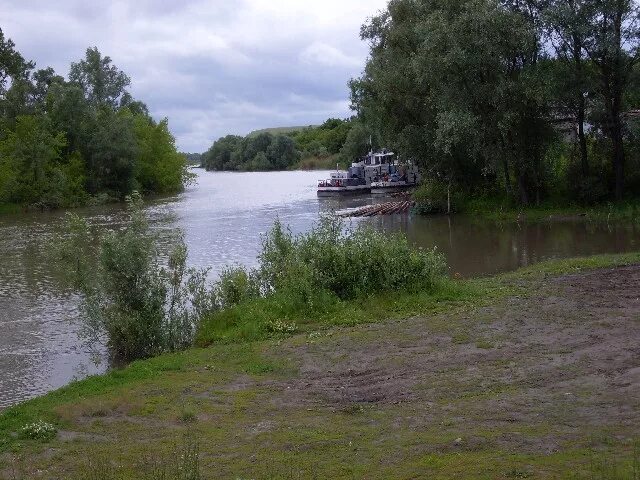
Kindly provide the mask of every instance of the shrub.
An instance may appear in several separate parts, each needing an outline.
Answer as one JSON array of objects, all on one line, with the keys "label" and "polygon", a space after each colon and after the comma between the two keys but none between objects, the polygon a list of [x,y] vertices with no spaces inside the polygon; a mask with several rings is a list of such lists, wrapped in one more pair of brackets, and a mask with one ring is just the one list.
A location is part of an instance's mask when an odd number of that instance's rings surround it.
[{"label": "shrub", "polygon": [[221,308],[229,308],[249,299],[258,297],[260,292],[259,282],[254,273],[247,270],[241,267],[228,267],[223,270],[215,287],[217,302]]},{"label": "shrub", "polygon": [[367,226],[345,231],[343,221],[334,217],[322,217],[318,226],[308,233],[295,237],[278,222],[264,240],[260,261],[259,275],[263,283],[263,290],[267,292],[288,291],[307,298],[315,296],[318,291],[328,291],[343,301],[381,292],[404,289],[421,289],[430,288],[434,282],[445,270],[444,258],[434,250],[426,251],[412,249],[404,235],[379,232]]},{"label": "shrub", "polygon": [[434,214],[449,213],[449,201],[451,204],[451,211],[456,211],[456,202],[448,195],[454,193],[449,191],[446,183],[431,179],[422,184],[414,193],[414,198],[416,202],[416,210],[422,214]]},{"label": "shrub", "polygon": [[155,237],[150,230],[138,194],[128,198],[129,222],[123,230],[109,233],[98,240],[97,256],[91,255],[92,236],[88,224],[76,215],[69,215],[66,229],[69,234],[58,243],[60,256],[74,274],[74,284],[82,295],[85,324],[83,332],[90,342],[97,343],[105,336],[107,347],[116,360],[127,361],[150,357],[164,352],[180,350],[192,345],[194,334],[201,317],[219,307],[215,295],[205,287],[206,271],[186,269],[187,249],[181,236],[175,239],[166,266],[161,266]]}]

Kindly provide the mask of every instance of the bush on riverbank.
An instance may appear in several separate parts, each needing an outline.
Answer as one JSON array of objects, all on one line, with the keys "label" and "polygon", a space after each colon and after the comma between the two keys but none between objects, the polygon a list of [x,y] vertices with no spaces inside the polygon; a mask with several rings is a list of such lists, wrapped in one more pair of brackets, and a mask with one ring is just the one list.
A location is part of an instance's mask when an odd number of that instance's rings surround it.
[{"label": "bush on riverbank", "polygon": [[68,236],[60,241],[59,254],[74,275],[74,284],[83,297],[84,333],[90,343],[99,343],[106,335],[106,344],[111,354],[121,362],[150,357],[166,352],[182,350],[192,345],[194,333],[200,318],[217,307],[217,301],[206,288],[206,271],[186,268],[187,249],[181,237],[175,240],[166,267],[160,265],[156,239],[151,232],[143,210],[141,198],[135,194],[128,199],[129,222],[123,230],[109,233],[98,241],[97,258],[91,250],[92,236],[88,224],[76,215],[70,213],[67,225]]},{"label": "bush on riverbank", "polygon": [[303,322],[339,314],[342,309],[349,310],[348,302],[365,302],[374,295],[386,292],[394,299],[395,292],[414,293],[420,291],[431,291],[446,271],[445,257],[434,250],[425,251],[412,249],[405,236],[399,234],[389,235],[366,227],[345,231],[344,224],[338,219],[326,216],[308,233],[295,236],[278,221],[264,239],[258,268],[251,271],[236,269],[223,273],[217,287],[232,285],[235,290],[231,296],[240,300],[224,304],[228,308],[210,315],[201,326],[197,343],[204,344],[231,338],[250,339],[264,338],[278,332],[273,327],[275,321],[284,321],[288,326],[283,331],[295,330],[295,322]]}]

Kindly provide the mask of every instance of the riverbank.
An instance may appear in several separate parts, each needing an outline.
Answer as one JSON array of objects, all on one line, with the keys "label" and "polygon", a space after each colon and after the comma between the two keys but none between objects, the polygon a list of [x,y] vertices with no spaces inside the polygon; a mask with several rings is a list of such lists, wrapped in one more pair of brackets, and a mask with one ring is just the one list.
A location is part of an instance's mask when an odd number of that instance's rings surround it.
[{"label": "riverbank", "polygon": [[478,199],[469,201],[460,208],[461,212],[467,214],[495,221],[526,221],[530,222],[551,221],[574,221],[578,220],[601,223],[621,222],[634,223],[640,223],[640,200],[603,204],[589,207],[570,205],[558,206],[553,204],[525,207],[515,207],[496,201]]},{"label": "riverbank", "polygon": [[[593,454],[614,463],[630,456],[640,410],[640,383],[635,362],[640,331],[637,286],[640,282],[640,253],[592,257],[539,264],[514,273],[473,281],[451,281],[431,294],[403,295],[373,302],[375,309],[353,303],[351,310],[362,313],[308,324],[296,335],[223,344],[135,363],[125,369],[82,381],[5,411],[0,418],[0,478],[87,478],[87,472],[107,464],[126,478],[139,476],[145,460],[168,457],[185,431],[197,438],[203,478],[414,478],[422,475],[444,478],[566,478],[570,472],[580,479],[590,473]],[[24,425],[41,420],[57,425],[57,437],[48,441],[26,439],[19,432]]]}]

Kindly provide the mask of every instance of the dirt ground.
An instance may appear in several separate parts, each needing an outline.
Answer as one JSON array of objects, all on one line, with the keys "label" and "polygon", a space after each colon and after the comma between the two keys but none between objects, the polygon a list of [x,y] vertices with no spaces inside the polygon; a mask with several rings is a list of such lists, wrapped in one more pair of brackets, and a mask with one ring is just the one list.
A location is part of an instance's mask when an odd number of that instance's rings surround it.
[{"label": "dirt ground", "polygon": [[[216,478],[291,478],[273,465],[259,469],[255,459],[272,458],[275,463],[287,462],[301,473],[295,478],[309,478],[304,472],[314,471],[317,478],[568,478],[559,473],[578,460],[567,452],[626,443],[640,435],[640,265],[600,270],[530,282],[527,295],[506,298],[491,306],[431,317],[420,317],[302,335],[269,346],[263,353],[269,359],[291,365],[293,374],[236,375],[224,383],[212,385],[191,376],[182,391],[198,405],[198,429],[215,428],[225,430],[203,445],[203,465],[216,465]],[[158,435],[162,429],[174,429],[175,420],[158,414],[140,421],[133,413],[100,415],[100,427],[87,427],[92,420],[82,411],[75,420],[78,432],[65,434],[73,436],[73,448],[57,447],[47,454],[46,467],[55,471],[59,461],[82,452],[82,443],[97,434],[126,443],[133,429],[142,436]],[[333,447],[359,441],[359,457]],[[522,469],[506,470],[507,457],[520,462]],[[145,398],[163,394],[160,388],[150,386]],[[233,420],[225,403],[235,398]],[[238,410],[238,396],[242,396],[242,407]],[[461,476],[460,470],[476,473]]]},{"label": "dirt ground", "polygon": [[[419,318],[362,327],[330,340],[290,348],[286,355],[300,360],[300,377],[283,384],[283,391],[292,392],[281,400],[287,404],[300,402],[339,409],[359,404],[406,404],[411,406],[410,422],[417,428],[451,419],[468,425],[466,430],[498,431],[506,425],[548,426],[548,434],[534,440],[524,436],[497,436],[495,440],[518,452],[550,453],[569,441],[582,439],[585,431],[593,427],[610,427],[619,436],[640,434],[640,265],[554,278],[531,297],[513,298],[501,305],[481,309],[458,321],[447,316],[437,319]],[[462,441],[473,443],[482,439],[468,438]]]}]

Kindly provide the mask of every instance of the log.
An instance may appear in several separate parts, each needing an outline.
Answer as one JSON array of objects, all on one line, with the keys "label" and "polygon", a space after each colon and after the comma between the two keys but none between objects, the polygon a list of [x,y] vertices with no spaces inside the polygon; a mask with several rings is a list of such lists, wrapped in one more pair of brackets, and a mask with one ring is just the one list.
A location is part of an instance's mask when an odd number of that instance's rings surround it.
[{"label": "log", "polygon": [[380,204],[371,205],[351,210],[336,213],[339,217],[368,217],[380,215],[387,215],[408,212],[415,204],[415,202],[406,200],[399,202],[388,202]]}]

